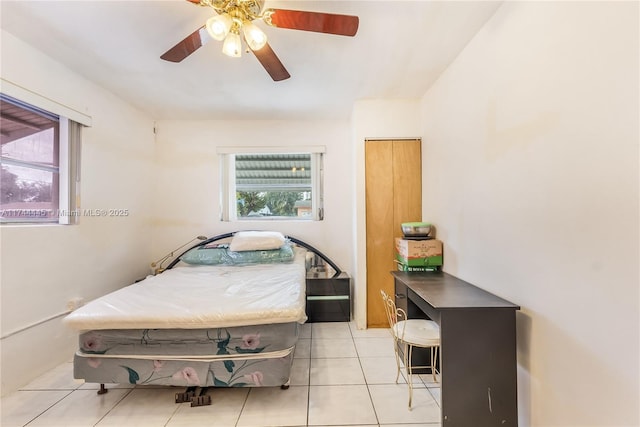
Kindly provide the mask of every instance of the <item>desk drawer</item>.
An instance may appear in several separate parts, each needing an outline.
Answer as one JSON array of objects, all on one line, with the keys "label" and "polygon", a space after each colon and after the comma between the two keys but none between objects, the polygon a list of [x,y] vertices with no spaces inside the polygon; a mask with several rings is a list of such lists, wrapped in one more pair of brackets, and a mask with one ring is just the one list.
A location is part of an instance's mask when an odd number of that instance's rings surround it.
[{"label": "desk drawer", "polygon": [[413,294],[415,299],[415,293],[409,289],[406,285],[401,282],[396,280],[395,283],[395,292],[394,297],[397,308],[404,310],[407,314],[408,318],[416,318],[433,319],[419,308],[411,299],[411,295]]},{"label": "desk drawer", "polygon": [[[409,318],[425,317],[434,321],[440,324],[440,312],[430,305],[420,297],[411,289],[407,289],[408,309],[407,313]],[[422,313],[426,316],[421,316]]]}]

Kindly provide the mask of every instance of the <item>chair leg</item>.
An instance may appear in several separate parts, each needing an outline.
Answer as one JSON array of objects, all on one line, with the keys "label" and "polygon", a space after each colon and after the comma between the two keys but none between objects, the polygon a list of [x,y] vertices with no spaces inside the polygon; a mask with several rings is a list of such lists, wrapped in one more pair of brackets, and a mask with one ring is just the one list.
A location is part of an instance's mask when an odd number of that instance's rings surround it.
[{"label": "chair leg", "polygon": [[401,365],[398,346],[399,344],[398,342],[394,340],[394,351],[396,364],[397,370],[395,383],[397,384],[400,375]]},{"label": "chair leg", "polygon": [[[413,346],[408,344],[408,351],[405,352],[405,368],[407,372],[407,379],[409,391],[409,395],[408,408],[411,409],[412,399],[413,386],[412,377],[412,367],[411,363],[412,359],[412,352]],[[408,357],[407,355],[408,352]]]},{"label": "chair leg", "polygon": [[439,352],[439,348],[437,347],[431,347],[431,368],[434,381],[435,382],[437,382],[436,371],[437,360]]}]

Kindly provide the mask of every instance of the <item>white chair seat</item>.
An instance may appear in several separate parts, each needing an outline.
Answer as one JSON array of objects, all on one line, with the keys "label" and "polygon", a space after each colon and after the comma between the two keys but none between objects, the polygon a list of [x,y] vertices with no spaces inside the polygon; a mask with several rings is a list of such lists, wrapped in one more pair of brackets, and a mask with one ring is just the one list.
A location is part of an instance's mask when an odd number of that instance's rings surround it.
[{"label": "white chair seat", "polygon": [[427,347],[438,346],[440,342],[440,330],[438,324],[434,321],[423,319],[407,319],[409,320],[400,321],[395,324],[392,329],[393,334],[399,339],[413,346]]},{"label": "white chair seat", "polygon": [[[409,396],[408,407],[411,409],[413,387],[412,375],[415,368],[430,368],[435,382],[437,379],[436,375],[437,369],[437,362],[440,344],[440,329],[437,323],[431,320],[421,319],[407,319],[407,312],[401,308],[397,308],[394,300],[389,297],[384,290],[380,290],[391,332],[394,338],[394,349],[397,369],[396,384],[400,375],[401,365],[401,356],[407,376],[407,380],[409,391]],[[426,366],[413,366],[412,352],[414,347],[430,348],[430,365]]]}]

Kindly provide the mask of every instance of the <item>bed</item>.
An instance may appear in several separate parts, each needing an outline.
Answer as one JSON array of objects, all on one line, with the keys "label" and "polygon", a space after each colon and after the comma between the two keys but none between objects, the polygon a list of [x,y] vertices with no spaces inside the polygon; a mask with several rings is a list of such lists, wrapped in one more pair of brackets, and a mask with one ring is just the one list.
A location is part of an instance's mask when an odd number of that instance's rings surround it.
[{"label": "bed", "polygon": [[101,384],[99,393],[107,392],[104,383],[129,383],[139,385],[166,385],[187,387],[186,393],[176,393],[176,401],[192,399],[196,387],[231,387],[288,386],[291,366],[301,324],[305,323],[305,281],[309,255],[320,256],[337,269],[335,265],[321,253],[302,241],[275,233],[275,238],[283,240],[281,246],[265,248],[255,243],[269,232],[243,232],[222,234],[206,240],[181,254],[162,272],[92,301],[67,316],[63,321],[79,333],[79,347],[74,357],[74,378]]}]

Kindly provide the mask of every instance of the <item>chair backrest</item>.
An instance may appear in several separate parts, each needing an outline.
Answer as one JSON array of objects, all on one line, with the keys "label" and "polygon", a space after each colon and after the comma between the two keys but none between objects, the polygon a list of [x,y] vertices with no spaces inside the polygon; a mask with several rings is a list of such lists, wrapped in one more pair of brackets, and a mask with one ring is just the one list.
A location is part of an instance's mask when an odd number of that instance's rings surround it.
[{"label": "chair backrest", "polygon": [[384,290],[380,290],[384,305],[385,311],[390,328],[394,328],[398,321],[405,320],[407,319],[406,312],[402,309],[397,308],[395,302],[392,298],[388,296]]}]

